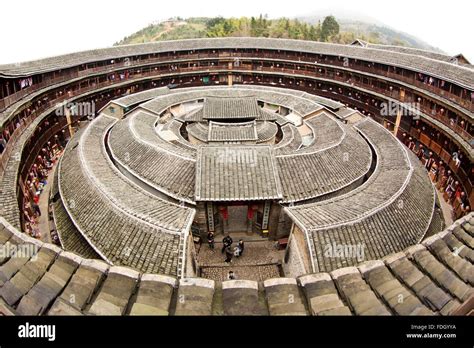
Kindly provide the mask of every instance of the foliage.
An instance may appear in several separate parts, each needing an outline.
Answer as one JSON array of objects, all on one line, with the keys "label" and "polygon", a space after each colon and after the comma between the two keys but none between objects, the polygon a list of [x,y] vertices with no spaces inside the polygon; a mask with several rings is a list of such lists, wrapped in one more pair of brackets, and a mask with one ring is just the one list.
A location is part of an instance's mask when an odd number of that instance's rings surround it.
[{"label": "foliage", "polygon": [[[362,33],[354,30],[341,31],[339,23],[334,16],[327,16],[323,20],[313,24],[301,20],[285,18],[269,19],[267,15],[261,14],[257,17],[249,17],[231,18],[215,17],[211,18],[203,17],[194,17],[186,19],[179,18],[172,18],[167,21],[151,25],[125,38],[115,45],[130,44],[166,40],[185,39],[209,37],[262,37],[281,38],[316,41],[346,44],[352,42],[356,39],[360,39],[377,44],[382,41],[379,32],[375,30]],[[402,45],[406,43],[396,38],[389,43]]]}]

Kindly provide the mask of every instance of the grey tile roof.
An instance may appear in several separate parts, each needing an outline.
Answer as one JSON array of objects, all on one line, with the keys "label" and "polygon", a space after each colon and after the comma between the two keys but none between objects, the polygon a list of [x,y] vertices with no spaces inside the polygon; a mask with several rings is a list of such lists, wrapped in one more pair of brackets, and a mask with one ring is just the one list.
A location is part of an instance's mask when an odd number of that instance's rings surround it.
[{"label": "grey tile roof", "polygon": [[60,198],[54,205],[53,203],[53,212],[56,229],[60,239],[62,247],[66,250],[73,252],[85,258],[96,259],[101,259],[100,255],[94,250],[81,233],[77,229],[71,220]]},{"label": "grey tile roof", "polygon": [[336,112],[335,111],[336,116],[342,119],[345,119],[357,112],[357,111],[353,109],[346,107],[348,108],[342,108]]},{"label": "grey tile roof", "polygon": [[102,257],[117,265],[125,265],[146,271],[160,272],[166,274],[178,274],[179,259],[182,255],[182,239],[184,234],[188,233],[194,214],[192,209],[181,207],[153,196],[128,181],[112,165],[106,154],[103,141],[106,132],[117,120],[101,115],[86,130],[78,145],[74,147],[69,144],[60,163],[59,183],[61,195],[71,218],[83,235]]},{"label": "grey tile roof", "polygon": [[[372,155],[368,144],[353,130],[346,127],[344,136],[336,142],[324,149],[310,148],[301,150],[301,153],[280,154],[276,156],[283,192],[283,202],[295,202],[310,199],[341,190],[364,176],[369,170],[372,160]],[[327,118],[328,122],[338,122]]]},{"label": "grey tile roof", "polygon": [[281,190],[272,150],[270,146],[262,145],[242,145],[214,146],[200,146],[198,153],[196,176],[196,192],[195,197],[197,201],[227,201],[281,199]]},{"label": "grey tile roof", "polygon": [[[24,244],[30,246],[40,244],[35,258],[5,257],[0,263],[0,312],[12,315],[187,315],[373,315],[454,315],[465,312],[474,293],[472,286],[473,262],[471,255],[474,251],[468,243],[474,235],[474,212],[444,231],[400,252],[391,254],[380,260],[368,261],[356,267],[344,267],[328,273],[324,272],[303,275],[297,278],[279,278],[266,280],[262,284],[252,281],[240,280],[224,281],[221,286],[210,280],[199,278],[186,278],[178,281],[173,277],[157,274],[141,273],[125,267],[111,267],[102,261],[86,259],[25,236],[0,217],[0,246]],[[174,307],[172,298],[184,298],[188,301],[178,301]],[[452,253],[460,250],[458,257]],[[73,294],[76,301],[69,301]],[[399,295],[403,296],[404,301],[399,301]],[[288,302],[290,294],[294,301]]]},{"label": "grey tile roof", "polygon": [[168,122],[169,123],[164,124],[162,130],[164,130],[172,132],[176,137],[177,138],[172,140],[168,140],[168,141],[177,146],[193,154],[194,154],[196,150],[196,146],[192,144],[184,138],[181,132],[182,127],[184,127],[182,122],[176,118]]},{"label": "grey tile roof", "polygon": [[294,125],[290,124],[286,124],[281,128],[283,136],[279,143],[278,142],[274,147],[276,155],[292,153],[297,150],[302,144],[302,139],[300,134],[298,130]]},{"label": "grey tile roof", "polygon": [[312,135],[314,139],[312,143],[306,147],[302,148],[295,153],[302,153],[314,151],[320,151],[331,146],[333,146],[340,142],[344,138],[345,134],[342,124],[333,118],[326,112],[322,112],[322,113],[309,119],[304,120],[304,122],[312,131]]},{"label": "grey tile roof", "polygon": [[[264,86],[250,85],[235,85],[231,87],[224,86],[189,87],[170,90],[168,94],[163,94],[154,99],[140,105],[141,108],[159,115],[171,105],[175,105],[186,101],[199,100],[205,101],[206,98],[240,98],[249,99],[254,98],[258,101],[262,101],[272,104],[281,105],[294,111],[303,116],[309,115],[321,109],[323,104],[331,109],[338,109],[344,105],[326,98],[313,95],[305,92],[283,88]],[[278,114],[264,110],[259,108],[258,112],[260,120],[275,120],[279,123],[287,123]],[[204,112],[202,108],[196,113],[183,117],[183,120],[197,122],[204,120]]]},{"label": "grey tile roof", "polygon": [[236,123],[229,123],[215,122],[211,121],[209,124],[208,142],[223,142],[230,141],[235,142],[248,141],[252,141],[256,142],[258,138],[257,131],[256,123],[255,121]]},{"label": "grey tile roof", "polygon": [[434,210],[435,194],[424,169],[416,158],[411,157],[402,144],[381,126],[371,119],[366,119],[357,126],[373,145],[377,154],[377,167],[367,182],[350,192],[322,202],[286,208],[290,215],[302,229],[308,232],[312,242],[314,265],[318,271],[330,271],[345,266],[352,266],[359,262],[354,258],[334,258],[327,255],[325,251],[329,245],[362,245],[365,249],[365,260],[381,258],[390,253],[399,251],[420,241],[430,226]]},{"label": "grey tile roof", "polygon": [[195,122],[188,124],[186,127],[188,134],[203,142],[207,142],[208,141],[209,131],[209,126],[207,122]]},{"label": "grey tile roof", "polygon": [[261,38],[208,38],[204,39],[198,39],[156,42],[146,44],[128,45],[80,52],[17,64],[0,65],[0,75],[12,76],[17,75],[27,75],[35,73],[49,71],[100,60],[105,60],[123,57],[127,57],[158,52],[170,52],[184,50],[215,49],[224,48],[239,49],[237,48],[283,49],[293,51],[332,55],[376,62],[412,69],[430,74],[463,84],[470,87],[474,86],[474,76],[471,69],[430,58],[423,55],[402,53],[391,50],[377,49],[373,48],[296,40]]},{"label": "grey tile roof", "polygon": [[160,138],[154,129],[155,117],[139,112],[131,115],[114,126],[110,133],[109,143],[113,158],[117,160],[131,172],[157,189],[176,199],[194,203],[195,159],[195,150],[186,149],[168,142]]},{"label": "grey tile roof", "polygon": [[269,141],[271,139],[275,137],[278,131],[278,127],[275,123],[266,121],[262,122],[257,122],[257,123],[256,129],[258,138],[258,143],[263,142]]},{"label": "grey tile roof", "polygon": [[156,88],[150,90],[146,90],[142,92],[135,93],[118,98],[113,100],[112,102],[126,108],[138,104],[140,104],[153,99],[160,96],[168,94],[170,91],[170,89],[166,87],[162,87]]},{"label": "grey tile roof", "polygon": [[[451,63],[453,59],[453,56],[441,53],[409,47],[389,45],[367,43],[367,47],[382,50],[386,50],[413,55],[423,56],[427,58],[433,59],[446,62]],[[466,66],[469,68],[469,65]]]},{"label": "grey tile roof", "polygon": [[205,97],[203,108],[192,113],[184,117],[184,120],[190,122],[198,122],[206,120],[212,120],[221,121],[225,119],[230,120],[241,120],[241,121],[253,119],[261,121],[267,120],[272,121],[277,120],[280,116],[274,113],[266,111],[259,107],[254,96],[229,97],[229,93],[231,95],[239,94],[234,90],[230,89],[224,90],[217,90],[220,97],[209,97],[205,95],[213,94],[217,91],[203,89],[199,94],[194,93],[196,97]]},{"label": "grey tile roof", "polygon": [[250,119],[257,119],[260,115],[259,108],[256,99],[251,97],[243,98],[234,98],[230,97],[226,98],[206,97],[203,109],[203,118],[206,119]]},{"label": "grey tile roof", "polygon": [[309,230],[318,230],[336,224],[347,223],[365,215],[369,212],[379,209],[382,205],[398,194],[400,190],[404,188],[411,175],[411,165],[407,154],[401,144],[389,133],[372,121],[368,120],[357,126],[370,140],[374,147],[377,155],[377,166],[374,172],[365,183],[349,193],[316,203],[297,206],[289,209],[290,213],[296,218]]},{"label": "grey tile roof", "polygon": [[[137,139],[157,148],[159,148],[177,155],[180,156],[191,159],[195,158],[196,154],[196,149],[191,147],[183,148],[183,146],[178,146],[163,138],[158,130],[159,120],[155,115],[141,111],[139,108],[137,111],[132,113],[123,121],[131,130],[134,135]],[[174,125],[164,125],[165,129]],[[176,127],[177,124],[171,120],[167,123],[172,122]]]}]

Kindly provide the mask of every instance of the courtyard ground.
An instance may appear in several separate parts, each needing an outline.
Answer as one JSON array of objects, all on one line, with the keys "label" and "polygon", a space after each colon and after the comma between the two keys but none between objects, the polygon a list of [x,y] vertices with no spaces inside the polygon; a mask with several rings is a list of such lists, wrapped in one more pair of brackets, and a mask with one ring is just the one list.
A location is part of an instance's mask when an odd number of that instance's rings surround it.
[{"label": "courtyard ground", "polygon": [[[225,255],[221,252],[222,246],[222,242],[216,242],[214,251],[208,247],[207,243],[203,243],[198,249],[197,259],[201,269],[201,277],[211,279],[217,281],[227,280],[229,271],[233,271],[237,279],[253,280],[260,281],[281,276],[280,265],[284,255],[284,250],[276,250],[274,241],[262,240],[253,240],[246,237],[244,253],[241,257],[233,257],[231,264],[224,263]],[[234,242],[234,247],[238,240],[232,235]]]}]

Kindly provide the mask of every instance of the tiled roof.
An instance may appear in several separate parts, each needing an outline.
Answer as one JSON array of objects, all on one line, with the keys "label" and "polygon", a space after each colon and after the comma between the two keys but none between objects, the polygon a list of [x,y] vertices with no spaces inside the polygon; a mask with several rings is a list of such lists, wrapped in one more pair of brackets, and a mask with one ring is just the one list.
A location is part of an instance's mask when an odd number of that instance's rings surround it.
[{"label": "tiled roof", "polygon": [[[423,315],[457,315],[472,311],[472,306],[468,307],[474,296],[473,284],[474,264],[474,213],[457,221],[454,225],[418,244],[379,260],[365,262],[357,267],[345,267],[329,273],[323,272],[303,275],[298,278],[276,278],[260,283],[244,280],[223,281],[221,286],[211,280],[199,278],[187,278],[179,280],[168,276],[137,272],[129,268],[112,266],[100,261],[86,259],[25,236],[0,217],[0,246],[14,245],[37,246],[36,259],[0,257],[0,312],[7,315],[211,315]],[[188,301],[177,301],[174,307],[172,299],[184,297]],[[73,294],[76,301],[69,301]],[[404,300],[398,301],[400,293]],[[288,302],[290,295],[293,301]]]},{"label": "tiled roof", "polygon": [[10,76],[19,75],[30,75],[34,73],[49,71],[101,60],[105,60],[160,52],[171,52],[183,50],[189,50],[231,48],[231,49],[246,48],[271,49],[278,50],[283,48],[290,51],[324,54],[357,59],[397,66],[430,74],[468,86],[474,86],[474,76],[471,69],[417,54],[411,54],[382,49],[297,40],[262,38],[207,38],[205,39],[197,39],[155,42],[146,44],[128,45],[80,52],[33,61],[16,64],[0,65],[0,75]]},{"label": "tiled roof", "polygon": [[208,141],[209,131],[209,126],[207,123],[203,122],[195,122],[188,124],[186,127],[188,134],[203,142],[207,142]]},{"label": "tiled roof", "polygon": [[113,158],[130,171],[155,188],[176,199],[186,201],[190,203],[194,203],[195,157],[195,150],[185,149],[161,139],[153,129],[157,118],[138,112],[119,122],[110,132],[109,143]]},{"label": "tiled roof", "polygon": [[275,123],[271,122],[263,121],[265,122],[258,122],[256,128],[258,139],[258,143],[263,142],[265,142],[275,137],[278,131],[278,127]]},{"label": "tiled roof", "polygon": [[259,107],[255,98],[250,97],[244,98],[223,98],[207,97],[205,100],[203,110],[203,118],[212,120],[213,119],[256,119],[260,116]]},{"label": "tiled roof", "polygon": [[54,220],[59,237],[63,248],[67,251],[73,252],[85,258],[96,259],[101,259],[100,255],[95,251],[74,225],[65,209],[61,199],[57,199],[59,200],[53,204],[53,208]]},{"label": "tiled roof", "polygon": [[418,160],[411,158],[403,145],[386,130],[374,121],[367,118],[356,126],[368,139],[374,147],[377,155],[377,167],[367,182],[349,193],[316,203],[287,208],[290,215],[302,229],[308,232],[313,244],[309,247],[314,249],[315,268],[319,271],[330,271],[345,266],[357,265],[357,260],[351,257],[345,258],[331,258],[324,252],[329,245],[363,245],[366,259],[376,259],[401,250],[420,241],[427,231],[432,221],[435,197],[435,193],[423,167],[419,165]]},{"label": "tiled roof", "polygon": [[333,146],[342,141],[345,135],[344,129],[342,124],[333,118],[326,112],[322,112],[322,113],[316,116],[311,118],[304,121],[307,126],[312,130],[312,135],[314,139],[312,143],[308,146],[298,151],[297,153],[301,153],[315,151],[320,151],[326,148]]},{"label": "tiled roof", "polygon": [[[276,155],[278,168],[282,184],[283,196],[283,202],[295,202],[314,198],[329,194],[342,189],[361,179],[368,173],[372,160],[372,155],[368,144],[352,129],[346,127],[344,136],[336,142],[324,149],[303,149],[294,153]],[[338,122],[333,120],[329,121]]]},{"label": "tiled roof", "polygon": [[295,151],[302,145],[302,141],[301,136],[298,130],[294,125],[290,124],[286,124],[281,128],[283,136],[279,143],[276,144],[274,148],[277,155],[283,154],[287,154],[291,153]]},{"label": "tiled roof", "polygon": [[189,231],[194,214],[192,209],[179,206],[160,199],[139,188],[123,177],[118,170],[113,167],[107,156],[103,142],[107,131],[117,120],[106,116],[100,116],[87,128],[78,145],[73,147],[69,144],[60,163],[59,184],[67,212],[78,229],[100,255],[107,260],[117,265],[125,265],[145,271],[150,271],[177,275],[178,271],[182,236]]},{"label": "tiled roof", "polygon": [[196,174],[196,192],[195,197],[197,201],[228,201],[281,199],[281,190],[271,146],[261,145],[245,145],[211,146],[201,146],[198,151]]},{"label": "tiled roof", "polygon": [[255,121],[240,123],[223,123],[210,121],[209,125],[209,129],[208,142],[224,142],[231,141],[235,142],[246,141],[252,141],[256,142],[258,138],[257,133],[256,123]]}]

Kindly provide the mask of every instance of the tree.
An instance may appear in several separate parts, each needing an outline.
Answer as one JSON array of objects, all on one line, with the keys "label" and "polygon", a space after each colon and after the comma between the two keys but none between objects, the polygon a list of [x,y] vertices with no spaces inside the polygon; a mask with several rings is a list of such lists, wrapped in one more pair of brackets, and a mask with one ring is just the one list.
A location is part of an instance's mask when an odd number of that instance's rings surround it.
[{"label": "tree", "polygon": [[209,29],[220,24],[224,22],[226,20],[223,17],[219,16],[220,17],[215,17],[210,19],[206,22],[206,26],[208,30]]},{"label": "tree", "polygon": [[252,37],[257,36],[258,30],[257,26],[257,22],[255,18],[253,17],[251,17],[250,26],[250,34]]},{"label": "tree", "polygon": [[313,25],[311,25],[308,34],[308,39],[312,41],[317,41],[318,39],[318,37],[316,29]]},{"label": "tree", "polygon": [[337,35],[339,32],[339,25],[334,16],[326,16],[322,24],[321,31],[321,41],[327,42],[330,36]]}]

